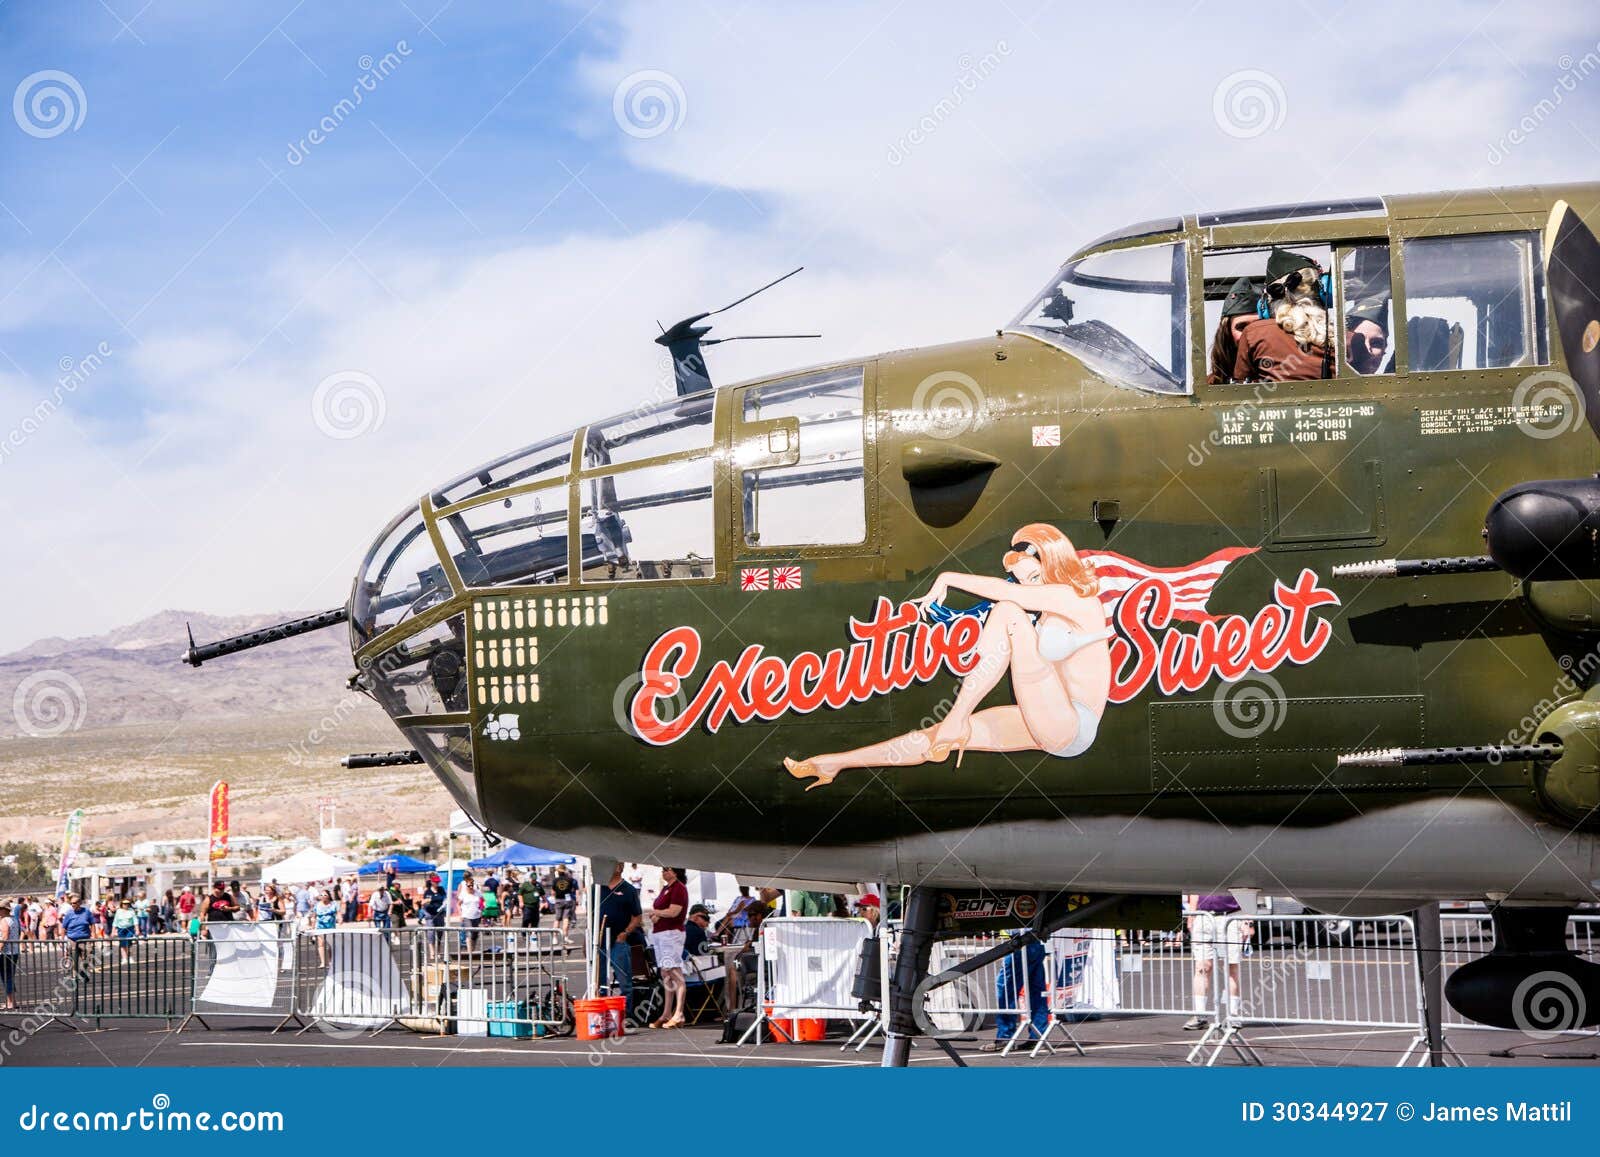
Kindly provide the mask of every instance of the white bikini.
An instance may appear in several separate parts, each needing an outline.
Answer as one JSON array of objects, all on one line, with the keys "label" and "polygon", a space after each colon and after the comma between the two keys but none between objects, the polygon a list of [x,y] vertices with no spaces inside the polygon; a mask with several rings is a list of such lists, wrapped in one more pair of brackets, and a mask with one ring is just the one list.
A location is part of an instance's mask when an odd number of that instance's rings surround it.
[{"label": "white bikini", "polygon": [[[1113,632],[1108,629],[1089,632],[1077,632],[1064,625],[1057,619],[1042,619],[1037,629],[1038,649],[1041,656],[1051,662],[1059,662],[1068,658],[1086,646],[1111,639]],[[1059,749],[1047,749],[1047,753],[1055,757],[1066,758],[1078,756],[1089,749],[1096,737],[1100,717],[1084,703],[1072,701],[1079,723],[1077,734],[1070,743]]]}]

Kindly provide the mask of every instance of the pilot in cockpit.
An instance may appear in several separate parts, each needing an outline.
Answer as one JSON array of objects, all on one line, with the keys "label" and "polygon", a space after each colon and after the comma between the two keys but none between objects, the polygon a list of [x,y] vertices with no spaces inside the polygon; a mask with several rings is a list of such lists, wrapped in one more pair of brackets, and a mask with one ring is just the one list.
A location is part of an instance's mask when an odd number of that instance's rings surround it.
[{"label": "pilot in cockpit", "polygon": [[1366,298],[1347,307],[1345,315],[1346,343],[1346,360],[1350,368],[1362,376],[1379,373],[1389,349],[1388,330],[1388,301],[1384,298]]},{"label": "pilot in cockpit", "polygon": [[1233,380],[1232,375],[1237,358],[1239,337],[1246,326],[1259,317],[1258,309],[1259,289],[1248,277],[1240,277],[1233,284],[1224,300],[1220,318],[1210,351],[1207,382],[1212,385],[1226,384]]},{"label": "pilot in cockpit", "polygon": [[1266,297],[1269,315],[1247,325],[1240,336],[1238,353],[1232,376],[1235,381],[1284,381],[1313,380],[1332,377],[1332,360],[1328,344],[1327,289],[1322,269],[1313,258],[1274,247],[1267,261]]}]

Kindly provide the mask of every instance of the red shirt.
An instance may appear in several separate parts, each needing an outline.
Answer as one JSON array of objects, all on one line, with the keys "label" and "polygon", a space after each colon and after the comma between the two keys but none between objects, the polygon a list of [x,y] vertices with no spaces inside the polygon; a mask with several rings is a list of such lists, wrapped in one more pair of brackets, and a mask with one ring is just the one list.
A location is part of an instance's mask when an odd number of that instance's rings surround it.
[{"label": "red shirt", "polygon": [[196,899],[194,895],[188,892],[180,894],[177,903],[177,907],[180,913],[186,917],[191,914],[196,906]]},{"label": "red shirt", "polygon": [[676,916],[668,918],[658,917],[652,922],[652,930],[657,932],[682,931],[685,926],[689,900],[686,887],[680,880],[664,887],[655,899],[652,906],[655,911],[659,912],[674,905],[680,906]]}]

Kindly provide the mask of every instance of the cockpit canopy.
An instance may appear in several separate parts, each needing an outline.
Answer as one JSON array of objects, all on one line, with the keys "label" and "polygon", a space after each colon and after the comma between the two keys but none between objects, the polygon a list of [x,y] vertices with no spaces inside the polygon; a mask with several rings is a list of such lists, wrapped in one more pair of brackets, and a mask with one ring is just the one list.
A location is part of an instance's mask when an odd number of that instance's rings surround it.
[{"label": "cockpit canopy", "polygon": [[1184,243],[1175,241],[1095,254],[1069,261],[1009,326],[1063,348],[1112,381],[1156,393],[1179,394],[1187,391],[1188,331],[1188,291]]},{"label": "cockpit canopy", "polygon": [[[420,504],[407,508],[388,525],[362,564],[352,597],[350,620],[356,647],[449,599],[457,590],[568,582],[569,483],[576,430],[504,456],[435,489],[425,498],[431,521]],[[712,460],[715,392],[708,392],[641,407],[582,430],[579,529],[583,581],[620,581],[673,577],[706,577],[714,554]]]}]

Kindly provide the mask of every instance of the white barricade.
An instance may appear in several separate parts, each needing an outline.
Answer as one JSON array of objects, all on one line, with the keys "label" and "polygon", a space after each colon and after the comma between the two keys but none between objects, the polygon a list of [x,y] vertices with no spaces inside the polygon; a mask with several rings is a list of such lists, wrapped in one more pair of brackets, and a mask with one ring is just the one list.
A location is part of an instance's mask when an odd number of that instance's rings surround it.
[{"label": "white barricade", "polygon": [[417,927],[386,929],[345,925],[333,930],[301,930],[297,933],[293,1012],[300,1018],[333,1031],[380,1031],[399,1022],[423,1031],[515,1037],[571,1034],[574,1026],[571,997],[557,963],[565,959],[558,932],[552,929],[481,928],[466,930]]},{"label": "white barricade", "polygon": [[279,1026],[294,1018],[295,926],[290,922],[267,921],[255,922],[208,922],[205,937],[194,945],[193,1004],[181,1030],[192,1019],[206,1024],[208,1018],[243,1016],[279,1018]]},{"label": "white barricade", "polygon": [[824,917],[770,917],[762,923],[759,944],[758,1015],[737,1043],[743,1044],[756,1037],[763,1022],[796,1018],[871,1021],[876,1014],[861,1009],[859,1001],[851,995],[862,944],[873,931],[867,920]]}]

